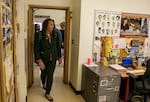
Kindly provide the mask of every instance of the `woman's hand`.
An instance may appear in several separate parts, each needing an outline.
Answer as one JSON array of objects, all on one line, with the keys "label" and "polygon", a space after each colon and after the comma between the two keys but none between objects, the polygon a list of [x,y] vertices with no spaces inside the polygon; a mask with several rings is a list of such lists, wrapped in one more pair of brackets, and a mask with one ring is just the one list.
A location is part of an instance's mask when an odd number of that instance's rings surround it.
[{"label": "woman's hand", "polygon": [[40,67],[40,69],[44,70],[45,68],[45,66],[42,60],[40,59],[36,61],[38,66]]}]

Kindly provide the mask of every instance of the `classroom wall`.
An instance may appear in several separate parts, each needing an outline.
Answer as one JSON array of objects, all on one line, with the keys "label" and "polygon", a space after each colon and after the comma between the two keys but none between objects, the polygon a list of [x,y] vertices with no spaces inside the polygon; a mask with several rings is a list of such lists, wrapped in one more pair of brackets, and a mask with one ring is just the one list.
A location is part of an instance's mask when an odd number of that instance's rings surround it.
[{"label": "classroom wall", "polygon": [[82,64],[85,63],[86,63],[88,57],[92,56],[92,43],[93,39],[94,25],[94,10],[102,10],[115,11],[122,12],[135,13],[146,14],[150,14],[150,5],[149,7],[150,1],[148,0],[144,0],[140,1],[134,0],[122,0],[124,1],[116,0],[112,0],[114,1],[108,0],[94,0],[96,1],[90,0],[82,0],[81,3],[81,10],[80,27],[79,42],[79,53],[78,66],[78,70],[75,70],[80,73],[78,73],[78,77],[76,79],[78,80],[76,86],[76,90],[80,90],[81,88],[81,82],[82,68]]},{"label": "classroom wall", "polygon": [[[24,97],[25,99],[26,89],[20,89],[26,87],[26,82],[22,79],[26,79],[25,72],[25,62],[21,59],[25,58],[24,40],[26,39],[27,33],[27,13],[28,5],[31,4],[47,5],[58,6],[68,6],[72,7],[73,4],[72,15],[73,15],[72,20],[72,32],[73,36],[72,39],[76,41],[74,45],[75,45],[74,48],[77,52],[74,54],[75,58],[74,62],[72,62],[75,66],[74,65],[72,69],[69,70],[74,74],[70,76],[71,82],[77,91],[81,89],[81,84],[82,66],[81,66],[84,62],[85,64],[88,56],[89,58],[92,54],[92,43],[94,27],[94,10],[104,10],[115,11],[133,13],[137,13],[150,14],[150,6],[149,8],[150,1],[148,0],[143,0],[139,1],[135,0],[123,0],[125,1],[116,0],[110,1],[112,0],[94,0],[96,1],[90,0],[37,0],[17,0],[17,11],[17,15],[19,15],[17,19],[19,24],[21,25],[20,29],[20,33],[18,34],[17,41],[18,58],[19,68],[19,73],[21,77],[21,78],[18,79],[20,84],[19,91],[19,102],[25,102]],[[80,12],[80,8],[81,6],[81,10]],[[78,53],[79,51],[79,54],[75,54]],[[74,36],[77,35],[77,37]],[[22,8],[24,9],[19,9]]]}]

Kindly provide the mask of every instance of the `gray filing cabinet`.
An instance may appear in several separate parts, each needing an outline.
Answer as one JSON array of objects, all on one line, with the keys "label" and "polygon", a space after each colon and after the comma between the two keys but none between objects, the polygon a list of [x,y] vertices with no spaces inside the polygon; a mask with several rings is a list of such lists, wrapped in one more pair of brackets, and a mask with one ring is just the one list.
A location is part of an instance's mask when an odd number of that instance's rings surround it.
[{"label": "gray filing cabinet", "polygon": [[119,97],[119,93],[121,80],[121,75],[117,72],[108,67],[106,67],[100,64],[99,63],[97,67],[91,67],[84,65],[83,64],[82,75],[82,82],[81,93],[83,97],[86,101],[87,102],[118,102]]}]

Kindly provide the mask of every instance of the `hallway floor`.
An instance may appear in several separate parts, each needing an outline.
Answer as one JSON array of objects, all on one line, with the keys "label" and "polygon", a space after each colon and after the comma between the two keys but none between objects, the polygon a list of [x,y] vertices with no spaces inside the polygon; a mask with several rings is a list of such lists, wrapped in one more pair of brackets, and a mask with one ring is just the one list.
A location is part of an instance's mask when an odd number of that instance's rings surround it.
[{"label": "hallway floor", "polygon": [[[52,88],[51,96],[54,98],[54,102],[85,102],[81,95],[76,95],[70,87],[69,85],[63,83],[63,68],[62,66],[64,65],[57,65],[57,66],[54,73],[54,82]],[[34,83],[32,87],[28,89],[28,102],[50,102],[44,97],[45,91],[45,90],[40,87],[40,79],[39,74],[40,76],[40,70],[38,66],[36,65],[34,65]]]}]

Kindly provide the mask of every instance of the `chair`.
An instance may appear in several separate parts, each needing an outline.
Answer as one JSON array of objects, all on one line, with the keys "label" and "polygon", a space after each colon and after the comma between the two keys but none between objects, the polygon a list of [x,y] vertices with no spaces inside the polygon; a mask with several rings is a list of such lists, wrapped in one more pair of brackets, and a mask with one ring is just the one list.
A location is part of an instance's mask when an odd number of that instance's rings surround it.
[{"label": "chair", "polygon": [[[131,95],[129,97],[129,101],[131,102],[135,102],[131,99],[133,99],[133,97],[141,96],[145,96],[144,97],[144,102],[148,102],[148,98],[150,95],[150,59],[148,59],[147,62],[146,67],[146,71],[143,76],[140,77],[140,78],[137,76],[132,75],[134,74],[128,73],[129,77],[130,75],[131,80],[130,83],[131,81],[130,85],[131,89],[130,90]],[[142,102],[143,98],[142,100],[143,97],[138,97],[140,101],[141,100]]]}]

